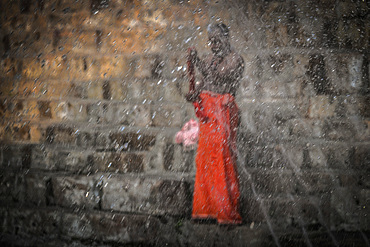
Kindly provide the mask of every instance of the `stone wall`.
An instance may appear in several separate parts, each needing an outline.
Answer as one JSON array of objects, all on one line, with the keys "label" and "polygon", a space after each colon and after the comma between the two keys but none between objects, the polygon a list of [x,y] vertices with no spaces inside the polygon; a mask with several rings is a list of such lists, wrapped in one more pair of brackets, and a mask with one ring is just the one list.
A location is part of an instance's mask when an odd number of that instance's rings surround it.
[{"label": "stone wall", "polygon": [[[0,131],[1,145],[0,205],[1,225],[0,243],[15,246],[161,246],[165,244],[179,246],[369,246],[370,151],[369,48],[370,43],[369,4],[365,1],[227,1],[72,0],[46,1],[1,1]],[[229,228],[210,224],[195,224],[190,221],[195,150],[185,150],[173,140],[175,134],[187,120],[194,117],[192,106],[183,99],[188,87],[185,55],[188,47],[196,46],[200,54],[208,53],[206,29],[207,23],[223,21],[230,26],[233,47],[244,57],[246,68],[237,96],[241,117],[238,139],[243,225]]]}]

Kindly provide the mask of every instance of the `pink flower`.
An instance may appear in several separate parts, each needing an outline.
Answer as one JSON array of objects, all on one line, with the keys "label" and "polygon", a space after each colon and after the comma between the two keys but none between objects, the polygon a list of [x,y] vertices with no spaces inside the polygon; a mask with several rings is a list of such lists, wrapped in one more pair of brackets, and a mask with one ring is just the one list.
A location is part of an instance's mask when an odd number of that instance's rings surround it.
[{"label": "pink flower", "polygon": [[187,121],[183,127],[182,127],[181,131],[177,132],[175,139],[176,143],[181,144],[179,143],[183,143],[184,147],[191,147],[195,145],[197,143],[199,135],[199,124],[196,120],[192,119],[191,118],[188,122]]}]

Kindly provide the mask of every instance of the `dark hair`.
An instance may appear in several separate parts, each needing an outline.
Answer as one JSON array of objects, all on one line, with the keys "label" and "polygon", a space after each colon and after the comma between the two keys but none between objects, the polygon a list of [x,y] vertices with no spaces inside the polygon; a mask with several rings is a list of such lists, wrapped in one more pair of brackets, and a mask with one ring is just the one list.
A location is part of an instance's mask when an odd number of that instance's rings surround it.
[{"label": "dark hair", "polygon": [[210,24],[207,29],[208,32],[210,33],[214,32],[218,29],[221,33],[223,36],[228,37],[229,35],[229,30],[227,26],[225,24],[221,23],[216,23],[218,24]]}]

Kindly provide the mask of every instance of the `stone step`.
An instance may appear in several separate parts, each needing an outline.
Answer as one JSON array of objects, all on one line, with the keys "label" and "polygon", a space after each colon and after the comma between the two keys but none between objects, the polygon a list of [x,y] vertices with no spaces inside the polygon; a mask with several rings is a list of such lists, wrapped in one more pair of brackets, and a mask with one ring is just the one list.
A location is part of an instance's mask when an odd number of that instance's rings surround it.
[{"label": "stone step", "polygon": [[53,207],[32,209],[0,207],[1,231],[0,246],[38,246],[42,247],[63,246],[85,247],[90,246],[108,247],[121,246],[230,246],[242,247],[246,246],[250,247],[289,246],[354,246],[363,247],[368,246],[366,239],[370,236],[370,232],[340,231],[329,231],[319,225],[312,228],[307,228],[305,235],[302,229],[292,227],[281,229],[275,227],[273,235],[268,225],[254,222],[237,226],[219,225],[209,221],[195,222],[185,217],[173,217],[165,216],[159,217],[151,215],[127,214],[97,211],[93,210],[77,211]]},{"label": "stone step", "polygon": [[67,209],[55,208],[19,209],[0,208],[0,212],[4,234],[0,239],[1,246],[9,246],[10,242],[14,246],[111,246],[208,246],[273,246],[268,228],[264,224],[250,227],[250,225],[230,226],[217,225],[209,222],[195,223],[189,219],[164,216],[160,217],[149,215],[141,215],[91,211],[85,211],[73,212]]}]

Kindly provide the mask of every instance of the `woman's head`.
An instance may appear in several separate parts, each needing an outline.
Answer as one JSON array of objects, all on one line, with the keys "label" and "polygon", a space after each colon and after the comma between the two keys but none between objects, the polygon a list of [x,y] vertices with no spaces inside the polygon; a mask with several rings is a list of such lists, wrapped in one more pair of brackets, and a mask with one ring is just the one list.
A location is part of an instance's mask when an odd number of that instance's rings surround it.
[{"label": "woman's head", "polygon": [[227,26],[226,25],[222,23],[217,23],[219,24],[210,24],[207,29],[209,40],[210,47],[212,51],[215,55],[221,56],[226,54],[230,52],[229,34],[229,30]]}]

